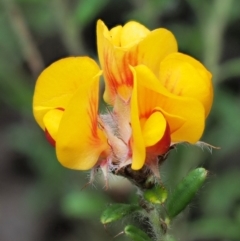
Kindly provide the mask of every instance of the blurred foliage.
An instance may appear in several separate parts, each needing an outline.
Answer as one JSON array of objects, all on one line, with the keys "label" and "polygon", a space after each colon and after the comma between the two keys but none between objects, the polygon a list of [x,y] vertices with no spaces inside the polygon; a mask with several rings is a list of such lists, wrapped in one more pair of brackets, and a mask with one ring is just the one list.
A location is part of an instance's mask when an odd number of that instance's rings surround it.
[{"label": "blurred foliage", "polygon": [[[97,59],[95,28],[96,20],[102,18],[109,27],[134,19],[141,22],[150,28],[164,27],[170,29],[175,35],[178,41],[180,51],[190,54],[204,62],[213,74],[215,89],[215,99],[212,111],[208,119],[205,134],[201,140],[222,148],[218,150],[212,150],[212,154],[207,150],[192,146],[181,146],[171,153],[170,157],[161,168],[161,175],[168,188],[173,189],[189,170],[197,166],[203,166],[211,171],[209,180],[185,215],[178,218],[172,228],[174,235],[180,240],[192,241],[203,240],[240,240],[240,164],[239,160],[240,152],[239,146],[240,140],[240,47],[240,1],[233,0],[104,0],[0,0],[0,133],[1,137],[0,146],[1,155],[0,168],[0,240],[39,240],[110,240],[118,233],[122,231],[121,227],[112,226],[105,229],[100,223],[100,213],[108,203],[125,202],[132,198],[132,191],[120,178],[114,183],[111,191],[102,190],[104,184],[96,182],[96,189],[92,188],[81,189],[88,181],[88,174],[65,169],[57,162],[54,151],[46,142],[42,132],[33,120],[31,108],[32,96],[37,76],[44,68],[57,59],[71,55],[89,55]],[[128,240],[124,235],[119,235],[117,240]]]}]

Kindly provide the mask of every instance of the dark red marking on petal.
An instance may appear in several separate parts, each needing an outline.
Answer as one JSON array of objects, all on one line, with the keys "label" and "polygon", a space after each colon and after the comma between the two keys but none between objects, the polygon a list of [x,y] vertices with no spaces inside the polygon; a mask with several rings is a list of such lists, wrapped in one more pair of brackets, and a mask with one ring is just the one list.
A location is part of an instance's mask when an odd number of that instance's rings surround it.
[{"label": "dark red marking on petal", "polygon": [[48,131],[49,130],[45,129],[45,135],[48,142],[54,147],[56,146],[56,142],[52,137]]},{"label": "dark red marking on petal", "polygon": [[62,107],[57,107],[56,109],[59,110],[64,111],[66,110]]},{"label": "dark red marking on petal", "polygon": [[125,53],[123,61],[124,77],[125,77],[124,82],[127,86],[133,86],[133,76],[131,71],[130,70],[129,65],[131,65],[130,58],[129,60],[129,56],[130,55],[126,54]]},{"label": "dark red marking on petal", "polygon": [[111,62],[109,53],[105,50],[104,53],[104,62],[103,67],[107,82],[108,82],[108,86],[112,95],[114,96],[117,92],[116,81],[114,76],[111,70],[111,66],[115,64],[112,62]]},{"label": "dark red marking on petal", "polygon": [[128,52],[128,56],[129,64],[134,67],[138,65],[140,63],[139,58],[139,52],[138,54],[139,50],[139,45],[136,46]]},{"label": "dark red marking on petal", "polygon": [[147,152],[150,154],[158,156],[158,155],[162,155],[168,152],[169,149],[171,144],[170,128],[168,124],[167,124],[165,132],[163,136],[155,145],[148,147],[147,148]]}]

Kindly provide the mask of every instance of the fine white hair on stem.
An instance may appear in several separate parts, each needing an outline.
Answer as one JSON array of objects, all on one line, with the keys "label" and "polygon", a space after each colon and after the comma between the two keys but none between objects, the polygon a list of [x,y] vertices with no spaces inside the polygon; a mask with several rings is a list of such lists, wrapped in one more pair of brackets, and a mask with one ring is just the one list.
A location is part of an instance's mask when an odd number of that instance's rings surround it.
[{"label": "fine white hair on stem", "polygon": [[196,146],[198,146],[203,150],[207,149],[205,150],[208,150],[212,155],[212,150],[215,149],[220,149],[220,147],[216,147],[204,142],[200,141],[199,140],[196,144]]},{"label": "fine white hair on stem", "polygon": [[[220,149],[220,147],[218,147],[214,146],[202,141],[198,141],[198,142],[195,143],[197,144],[192,144],[194,145],[201,148],[203,151],[206,150],[210,152],[212,155],[212,150],[215,149]],[[192,145],[191,143],[187,142],[178,142],[180,143],[176,143],[175,150],[177,150],[177,146],[180,144],[185,146],[189,146]]]}]

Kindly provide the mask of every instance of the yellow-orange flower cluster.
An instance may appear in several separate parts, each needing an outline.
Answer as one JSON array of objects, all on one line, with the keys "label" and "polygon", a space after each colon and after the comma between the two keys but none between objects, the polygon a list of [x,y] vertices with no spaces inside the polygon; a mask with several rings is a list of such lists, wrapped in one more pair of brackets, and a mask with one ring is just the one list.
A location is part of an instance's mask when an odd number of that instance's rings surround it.
[{"label": "yellow-orange flower cluster", "polygon": [[[145,165],[150,166],[157,163],[157,156],[167,153],[171,145],[182,142],[196,143],[201,137],[204,130],[205,120],[211,108],[213,97],[213,92],[210,72],[199,62],[190,56],[178,52],[176,39],[170,31],[162,28],[150,31],[139,23],[131,21],[123,26],[118,26],[109,30],[100,19],[97,24],[97,40],[98,52],[101,68],[99,68],[95,61],[87,57],[70,57],[62,59],[54,63],[42,72],[37,81],[34,95],[33,108],[35,119],[47,135],[49,140],[55,145],[58,159],[64,166],[74,169],[85,170],[100,166],[107,171],[117,169],[131,164],[132,169],[139,170]],[[102,73],[105,81],[104,101],[110,106],[105,113],[99,113],[99,80]]]}]

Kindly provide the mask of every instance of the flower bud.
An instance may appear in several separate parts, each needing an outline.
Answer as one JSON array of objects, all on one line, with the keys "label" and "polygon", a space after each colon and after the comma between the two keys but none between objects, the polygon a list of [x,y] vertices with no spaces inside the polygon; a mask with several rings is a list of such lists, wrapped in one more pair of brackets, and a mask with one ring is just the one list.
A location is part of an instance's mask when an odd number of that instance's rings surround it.
[{"label": "flower bud", "polygon": [[160,204],[164,203],[167,198],[167,196],[168,194],[166,189],[162,186],[158,185],[159,186],[155,186],[151,189],[146,190],[143,195],[145,199],[149,202],[156,204]]}]

